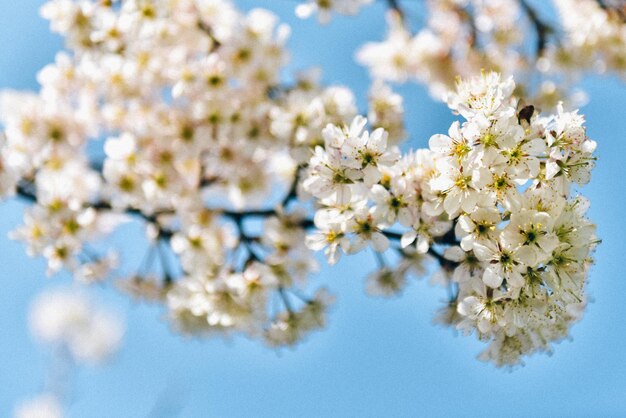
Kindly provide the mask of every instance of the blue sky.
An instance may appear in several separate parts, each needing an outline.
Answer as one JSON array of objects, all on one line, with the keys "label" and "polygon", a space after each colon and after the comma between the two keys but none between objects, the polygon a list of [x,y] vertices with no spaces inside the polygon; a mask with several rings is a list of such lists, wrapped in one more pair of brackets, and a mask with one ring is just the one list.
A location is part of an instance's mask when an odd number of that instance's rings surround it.
[{"label": "blue sky", "polygon": [[[134,304],[108,288],[97,289],[96,294],[126,316],[128,330],[123,349],[107,368],[82,370],[75,376],[70,417],[237,417],[379,417],[383,416],[580,417],[626,417],[626,282],[623,262],[626,252],[623,215],[626,205],[625,182],[626,85],[617,79],[593,77],[583,83],[592,100],[583,110],[588,120],[588,135],[598,141],[599,161],[590,185],[583,191],[592,201],[591,213],[603,242],[597,252],[597,263],[591,273],[589,290],[593,299],[584,318],[572,331],[573,340],[557,344],[555,355],[530,357],[525,367],[508,372],[474,360],[482,344],[431,324],[433,313],[445,296],[442,290],[429,287],[426,281],[413,282],[401,298],[389,300],[372,299],[363,294],[363,279],[376,265],[367,255],[346,258],[335,268],[325,268],[313,281],[330,286],[339,299],[330,317],[328,330],[314,335],[296,349],[276,352],[246,339],[200,341],[183,339],[170,332],[158,307]],[[2,257],[0,307],[0,416],[9,416],[16,401],[38,393],[43,385],[47,356],[30,338],[26,325],[28,303],[41,289],[67,283],[67,277],[46,278],[44,262],[27,258],[23,245],[5,237],[20,221],[23,204],[11,201],[0,204],[0,246]],[[368,8],[358,19],[335,19],[331,25],[321,29],[314,21],[300,22],[293,17],[294,0],[237,1],[244,9],[256,4],[273,10],[292,26],[292,69],[322,65],[325,82],[347,84],[363,101],[369,81],[365,72],[353,62],[353,51],[366,40],[379,39],[385,30],[382,4]],[[0,5],[0,88],[36,89],[35,74],[61,48],[60,40],[48,34],[47,24],[37,16],[38,0],[1,0]],[[425,147],[431,134],[445,132],[453,118],[444,106],[433,102],[419,85],[399,89],[404,95],[412,147]],[[128,265],[136,265],[142,254],[139,226],[130,224],[112,238],[122,248]]]}]

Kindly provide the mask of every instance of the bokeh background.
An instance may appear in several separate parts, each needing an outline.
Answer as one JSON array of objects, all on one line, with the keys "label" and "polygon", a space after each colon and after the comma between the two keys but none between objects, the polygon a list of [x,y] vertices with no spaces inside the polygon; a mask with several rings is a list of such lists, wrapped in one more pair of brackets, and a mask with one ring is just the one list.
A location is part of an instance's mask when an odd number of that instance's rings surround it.
[{"label": "bokeh background", "polygon": [[[414,281],[400,298],[384,300],[364,296],[364,277],[375,268],[375,261],[365,254],[344,259],[334,268],[324,267],[314,282],[330,286],[338,300],[330,316],[328,330],[313,335],[295,350],[274,351],[248,339],[189,341],[171,333],[158,307],[134,303],[105,286],[93,292],[127,318],[127,336],[121,351],[106,368],[83,369],[73,376],[70,417],[436,417],[440,416],[513,417],[626,417],[626,233],[626,83],[615,78],[590,77],[582,83],[592,100],[582,109],[588,120],[588,135],[597,140],[599,161],[590,184],[582,191],[592,200],[590,215],[597,223],[602,243],[597,252],[597,263],[591,273],[589,290],[593,300],[582,322],[573,327],[573,340],[557,344],[554,356],[538,355],[527,360],[526,366],[510,372],[475,360],[482,344],[431,324],[433,313],[443,302],[445,291],[428,286],[427,280]],[[33,341],[27,329],[28,302],[43,289],[69,283],[68,276],[46,278],[44,262],[27,258],[22,244],[8,240],[7,235],[21,220],[22,204],[13,200],[0,203],[0,416],[10,416],[16,402],[41,392],[49,358]],[[292,26],[290,71],[314,65],[322,66],[326,84],[345,84],[355,91],[363,108],[369,81],[366,72],[354,63],[354,50],[365,41],[380,39],[384,33],[384,5],[380,1],[355,18],[335,18],[328,27],[319,27],[315,20],[300,21],[292,14],[296,0],[240,0],[235,2],[244,9],[259,6],[271,9]],[[48,32],[47,23],[38,17],[39,0],[0,0],[0,88],[37,89],[35,75],[62,47],[62,41]],[[421,86],[402,87],[412,147],[425,147],[431,134],[445,132],[453,118],[444,105],[433,102]],[[144,250],[140,225],[130,224],[112,238],[122,249],[126,266],[137,266]],[[420,19],[415,0],[403,0],[411,18]]]}]

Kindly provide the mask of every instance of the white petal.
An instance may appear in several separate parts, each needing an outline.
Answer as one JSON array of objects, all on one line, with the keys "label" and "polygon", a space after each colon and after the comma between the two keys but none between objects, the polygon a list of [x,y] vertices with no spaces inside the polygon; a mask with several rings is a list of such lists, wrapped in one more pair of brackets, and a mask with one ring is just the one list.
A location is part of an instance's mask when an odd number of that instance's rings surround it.
[{"label": "white petal", "polygon": [[389,242],[388,238],[381,233],[380,232],[376,232],[372,234],[372,245],[374,249],[378,252],[382,252],[386,251],[389,247]]},{"label": "white petal", "polygon": [[503,281],[503,277],[493,270],[494,269],[487,268],[484,273],[483,276],[483,282],[488,286],[493,288],[497,288],[500,287]]},{"label": "white petal", "polygon": [[401,248],[405,248],[415,241],[417,235],[416,231],[412,230],[411,230],[404,233],[401,238]]}]

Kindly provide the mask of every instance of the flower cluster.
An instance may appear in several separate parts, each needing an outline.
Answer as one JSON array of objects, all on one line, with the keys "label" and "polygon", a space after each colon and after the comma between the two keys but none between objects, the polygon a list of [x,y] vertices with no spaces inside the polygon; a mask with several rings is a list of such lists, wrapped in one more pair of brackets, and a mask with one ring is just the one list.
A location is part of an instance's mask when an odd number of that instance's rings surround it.
[{"label": "flower cluster", "polygon": [[79,293],[68,291],[55,291],[42,294],[34,301],[30,311],[30,324],[32,332],[40,342],[56,347],[71,357],[73,361],[94,364],[100,363],[108,358],[117,350],[123,335],[123,327],[119,319],[105,310],[94,307],[90,299]]},{"label": "flower cluster", "polygon": [[390,10],[388,18],[389,31],[385,41],[366,43],[357,54],[358,61],[367,67],[374,78],[398,82],[414,80],[427,85],[433,97],[440,99],[453,87],[457,76],[465,78],[478,74],[481,69],[493,70],[506,75],[513,75],[525,84],[518,84],[519,94],[541,107],[555,107],[562,99],[576,105],[584,100],[584,95],[574,89],[574,82],[586,71],[611,71],[623,76],[625,72],[626,30],[626,17],[621,6],[608,2],[592,0],[577,1],[567,0],[554,0],[554,6],[558,12],[558,22],[551,22],[543,16],[545,11],[533,8],[527,0],[428,0],[426,4],[427,19],[424,27],[413,33],[410,22],[396,9]]},{"label": "flower cluster", "polygon": [[448,135],[435,135],[430,140],[430,148],[438,154],[437,173],[430,185],[441,194],[440,201],[445,211],[455,222],[455,233],[460,245],[447,248],[444,257],[458,264],[450,278],[459,287],[455,306],[459,316],[453,323],[466,332],[476,331],[479,337],[491,343],[481,357],[499,364],[518,364],[521,356],[540,350],[550,350],[550,343],[566,337],[571,323],[579,319],[586,302],[585,285],[591,260],[590,255],[597,243],[594,225],[584,217],[589,203],[582,197],[571,194],[571,186],[587,184],[594,164],[595,142],[586,137],[583,117],[574,112],[564,112],[560,106],[556,114],[544,117],[535,113],[531,106],[516,110],[517,104],[511,93],[515,87],[511,79],[501,81],[495,73],[458,84],[457,91],[448,97],[449,106],[467,119],[465,123],[453,125]]},{"label": "flower cluster", "polygon": [[[188,334],[241,333],[264,339],[271,345],[295,343],[305,332],[324,325],[324,312],[332,298],[322,289],[309,298],[307,278],[317,267],[312,253],[304,244],[305,230],[312,224],[292,203],[297,200],[301,173],[313,148],[323,141],[321,131],[328,123],[343,124],[357,114],[355,96],[342,86],[321,87],[317,70],[298,73],[292,86],[281,84],[279,76],[289,58],[285,45],[290,29],[262,8],[240,13],[228,0],[133,0],[121,2],[51,0],[40,9],[54,31],[65,37],[67,49],[37,75],[42,88],[38,94],[7,92],[2,95],[0,116],[4,129],[0,138],[0,197],[20,196],[33,204],[26,212],[23,224],[11,236],[26,243],[29,255],[46,257],[49,275],[65,269],[85,283],[109,278],[118,266],[118,256],[100,241],[130,219],[145,221],[149,249],[137,272],[118,286],[136,296],[165,304],[174,328]],[[402,98],[382,84],[372,92],[372,118],[399,142],[404,136]],[[339,11],[353,10],[336,1]]]},{"label": "flower cluster", "polygon": [[51,348],[53,364],[42,393],[19,404],[15,411],[15,418],[61,418],[64,414],[64,404],[68,402],[70,374],[73,367],[84,364],[97,365],[108,359],[118,350],[124,331],[123,325],[119,318],[108,310],[95,306],[91,298],[73,288],[43,292],[34,300],[29,313],[29,320],[31,331],[38,341]]},{"label": "flower cluster", "polygon": [[579,71],[589,68],[602,72],[612,71],[622,75],[626,72],[626,12],[623,5],[618,2],[587,0],[580,1],[564,0],[555,0],[555,6],[560,16],[565,35],[563,41],[560,45],[552,46],[547,52],[548,60],[543,63],[542,71]]},{"label": "flower cluster", "polygon": [[331,124],[323,130],[325,146],[316,148],[303,183],[304,189],[316,198],[321,207],[316,212],[314,220],[317,231],[306,238],[309,247],[316,250],[324,249],[329,262],[334,265],[342,252],[357,253],[369,245],[377,252],[385,252],[389,247],[389,229],[397,224],[411,229],[402,236],[404,247],[417,240],[417,253],[423,254],[427,253],[434,238],[443,236],[451,227],[451,223],[441,215],[442,210],[429,205],[425,198],[433,192],[428,181],[436,169],[431,151],[423,150],[410,153],[401,158],[398,148],[387,146],[387,132],[378,127],[371,134],[363,130],[368,120],[362,117],[356,117],[349,127],[341,128]]},{"label": "flower cluster", "polygon": [[[331,264],[337,260],[341,251],[354,254],[369,243],[378,253],[388,250],[390,238],[398,240],[401,260],[395,269],[382,262],[381,269],[369,277],[369,293],[388,295],[402,291],[410,266],[422,267],[425,260],[436,258],[443,268],[433,279],[456,290],[444,316],[447,322],[468,333],[475,331],[481,340],[490,341],[490,346],[481,357],[500,365],[517,364],[524,355],[550,348],[550,344],[567,336],[570,325],[580,317],[586,301],[585,285],[591,260],[590,255],[597,243],[594,225],[584,217],[589,203],[582,197],[571,195],[572,184],[583,185],[588,182],[594,163],[595,142],[586,137],[582,116],[562,109],[552,116],[540,116],[531,105],[520,108],[513,94],[515,85],[511,77],[503,80],[498,73],[485,73],[480,77],[458,82],[456,91],[447,96],[449,107],[467,120],[453,123],[447,135],[433,135],[429,142],[430,150],[418,150],[400,158],[393,148],[387,150],[384,131],[362,132],[366,119],[356,118],[350,127],[341,129],[331,124],[323,132],[326,144],[317,148],[303,183],[304,188],[315,197],[319,207],[315,216],[316,231],[306,241],[313,250],[324,250]],[[405,230],[402,234],[391,229],[397,225]]]},{"label": "flower cluster", "polygon": [[[564,336],[585,305],[585,281],[596,241],[593,225],[584,217],[587,201],[572,194],[572,184],[585,185],[593,168],[595,143],[586,137],[582,116],[559,107],[548,117],[518,100],[527,94],[508,77],[489,72],[459,82],[446,99],[451,109],[466,119],[451,126],[447,135],[433,135],[429,148],[401,154],[398,145],[405,139],[403,98],[379,80],[369,90],[367,118],[358,114],[355,95],[343,86],[320,86],[318,71],[303,71],[287,86],[279,80],[287,60],[288,28],[263,9],[241,13],[227,0],[128,0],[124,1],[50,0],[41,10],[53,29],[65,38],[67,49],[39,73],[39,94],[5,93],[0,101],[0,197],[19,196],[32,204],[13,237],[25,242],[30,255],[46,257],[49,274],[65,268],[83,283],[103,280],[114,274],[119,258],[100,241],[128,220],[144,222],[148,249],[136,273],[117,283],[126,293],[164,305],[173,328],[184,335],[245,335],[275,346],[293,345],[326,323],[326,312],[333,299],[325,289],[312,289],[308,278],[318,268],[314,251],[324,250],[330,264],[371,246],[380,266],[367,280],[368,293],[393,296],[405,288],[407,275],[423,276],[432,261],[443,267],[431,280],[451,288],[452,299],[443,319],[492,343],[485,356],[499,364],[510,364]],[[544,31],[543,23],[524,1],[430,1],[434,15],[427,28],[413,38],[396,12],[388,43],[366,46],[359,55],[380,79],[399,81],[414,77],[433,83],[438,93],[452,85],[456,74],[467,75],[482,67],[517,73],[524,60],[516,48],[524,43],[516,21],[521,10]],[[308,2],[305,7],[351,13],[369,1]],[[77,356],[91,357],[99,350],[67,342]],[[80,304],[66,303],[82,316]],[[593,56],[609,59],[604,49]],[[580,49],[594,43],[587,38]],[[540,45],[546,58],[549,47]],[[47,339],[67,338],[63,333]]]}]

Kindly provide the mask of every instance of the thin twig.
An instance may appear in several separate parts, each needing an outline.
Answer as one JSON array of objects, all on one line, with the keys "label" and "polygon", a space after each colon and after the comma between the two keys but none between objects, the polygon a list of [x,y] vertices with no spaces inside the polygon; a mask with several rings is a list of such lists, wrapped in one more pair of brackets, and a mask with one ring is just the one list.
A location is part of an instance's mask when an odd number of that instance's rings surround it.
[{"label": "thin twig", "polygon": [[405,17],[405,14],[402,8],[399,3],[399,0],[387,0],[388,7],[396,12],[403,21]]},{"label": "thin twig", "polygon": [[167,260],[167,255],[164,250],[161,246],[161,239],[159,239],[156,245],[158,251],[159,257],[163,271],[164,277],[164,281],[165,285],[170,285],[173,281],[173,274]]},{"label": "thin twig", "polygon": [[541,19],[536,11],[528,4],[527,0],[518,0],[521,7],[524,11],[533,25],[537,34],[536,57],[539,58],[543,53],[546,47],[549,34],[553,33],[554,31],[552,27]]}]

